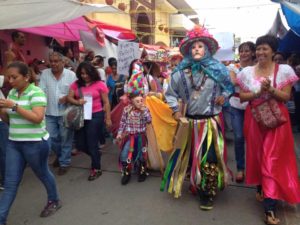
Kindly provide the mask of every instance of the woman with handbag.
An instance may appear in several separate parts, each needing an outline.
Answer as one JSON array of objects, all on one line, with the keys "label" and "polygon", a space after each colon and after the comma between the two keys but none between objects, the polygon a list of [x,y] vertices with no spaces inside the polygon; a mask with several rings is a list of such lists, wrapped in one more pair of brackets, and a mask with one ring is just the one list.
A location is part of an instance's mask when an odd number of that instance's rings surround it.
[{"label": "woman with handbag", "polygon": [[101,155],[99,151],[98,144],[99,137],[101,134],[101,126],[104,126],[111,127],[110,108],[108,97],[108,89],[105,83],[100,80],[97,69],[89,62],[81,62],[78,67],[76,73],[78,80],[71,85],[70,90],[68,96],[68,102],[75,105],[84,105],[86,102],[85,97],[92,97],[92,117],[88,120],[84,120],[84,126],[75,132],[76,146],[78,150],[83,151],[88,154],[91,158],[91,167],[90,174],[88,178],[89,181],[95,180],[97,178],[102,175],[101,166]]},{"label": "woman with handbag", "polygon": [[274,63],[272,59],[277,49],[278,45],[276,37],[265,35],[257,39],[256,44],[256,52],[257,64],[243,69],[238,75],[237,81],[241,89],[240,95],[241,101],[249,101],[245,114],[244,132],[246,143],[246,184],[258,185],[258,191],[256,195],[257,200],[263,201],[265,213],[265,220],[266,224],[279,224],[280,220],[275,216],[276,204],[278,200],[283,200],[290,203],[300,203],[300,184],[298,178],[298,173],[294,148],[294,143],[288,111],[284,103],[290,98],[291,87],[298,79],[291,67],[287,65],[279,65]]}]

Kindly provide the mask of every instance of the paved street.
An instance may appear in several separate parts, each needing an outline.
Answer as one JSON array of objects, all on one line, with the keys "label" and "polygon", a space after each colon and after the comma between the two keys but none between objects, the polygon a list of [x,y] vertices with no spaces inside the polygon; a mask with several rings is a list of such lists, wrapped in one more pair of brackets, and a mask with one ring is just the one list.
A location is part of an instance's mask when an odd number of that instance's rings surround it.
[{"label": "paved street", "polygon": [[[98,179],[92,182],[87,181],[89,162],[88,157],[83,154],[73,157],[72,167],[68,174],[62,177],[56,176],[63,207],[54,215],[48,218],[40,218],[39,214],[46,201],[46,194],[43,187],[31,171],[27,168],[15,202],[11,210],[8,225],[142,225],[221,225],[263,225],[263,206],[255,200],[255,189],[232,183],[222,192],[218,196],[215,202],[215,207],[212,211],[204,212],[200,210],[198,200],[188,192],[188,182],[185,185],[181,199],[175,199],[165,192],[159,192],[160,180],[160,174],[155,172],[143,183],[138,183],[134,175],[128,186],[120,186],[120,174],[117,167],[117,148],[111,144],[103,150],[103,175]],[[279,215],[283,225],[300,225],[300,206],[288,206],[280,203]],[[232,138],[229,138],[229,167],[234,170],[235,166],[233,158]],[[296,135],[297,145],[297,158],[300,159],[300,135]]]}]

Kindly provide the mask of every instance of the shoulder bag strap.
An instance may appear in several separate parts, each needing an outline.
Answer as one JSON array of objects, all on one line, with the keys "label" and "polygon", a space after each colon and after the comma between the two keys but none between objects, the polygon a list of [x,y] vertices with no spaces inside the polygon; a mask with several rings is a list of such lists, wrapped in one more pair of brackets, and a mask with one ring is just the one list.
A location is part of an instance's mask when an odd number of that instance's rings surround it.
[{"label": "shoulder bag strap", "polygon": [[273,83],[273,87],[276,88],[277,86],[276,81],[277,75],[279,68],[279,64],[275,64],[274,74]]},{"label": "shoulder bag strap", "polygon": [[81,88],[81,87],[78,87],[79,98],[82,99],[83,98],[83,94]]}]

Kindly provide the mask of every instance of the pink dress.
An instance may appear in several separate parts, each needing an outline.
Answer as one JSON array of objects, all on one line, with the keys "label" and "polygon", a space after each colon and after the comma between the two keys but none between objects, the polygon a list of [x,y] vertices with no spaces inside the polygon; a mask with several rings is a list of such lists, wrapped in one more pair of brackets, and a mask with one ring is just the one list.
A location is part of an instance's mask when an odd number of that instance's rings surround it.
[{"label": "pink dress", "polygon": [[[288,110],[284,104],[285,103],[279,102],[279,106],[285,116],[288,120],[288,122],[276,128],[268,130],[261,129],[253,117],[251,112],[250,105],[247,106],[245,113],[244,133],[246,141],[246,184],[255,185],[262,185],[264,196],[266,198],[281,200],[291,203],[300,203],[300,183],[298,179],[298,174],[296,158],[294,146],[294,142]],[[255,78],[254,67],[247,67],[238,74],[238,82],[241,88],[245,92],[254,92],[259,90],[261,84],[259,80]],[[298,80],[298,78],[291,67],[287,65],[280,65],[278,71],[276,80],[277,88],[281,89],[287,85],[292,84]],[[273,85],[273,74],[270,78]]]}]

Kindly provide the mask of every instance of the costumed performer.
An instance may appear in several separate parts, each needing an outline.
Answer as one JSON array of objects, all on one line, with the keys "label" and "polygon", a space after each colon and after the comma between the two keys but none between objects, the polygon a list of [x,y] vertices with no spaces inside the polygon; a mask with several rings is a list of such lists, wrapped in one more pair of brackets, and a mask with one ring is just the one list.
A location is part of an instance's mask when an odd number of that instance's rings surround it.
[{"label": "costumed performer", "polygon": [[146,126],[151,123],[151,116],[148,108],[144,104],[143,93],[144,95],[144,87],[143,80],[144,78],[142,64],[137,62],[133,64],[133,71],[130,79],[127,86],[127,91],[129,99],[129,104],[123,110],[123,111],[117,136],[117,140],[119,143],[122,142],[121,147],[120,157],[119,159],[122,166],[122,175],[121,184],[126,185],[130,181],[131,175],[131,171],[135,168],[137,168],[138,178],[138,182],[144,182],[147,176],[146,170],[147,158],[147,147]]},{"label": "costumed performer", "polygon": [[[221,121],[220,114],[222,110],[222,106],[227,98],[232,94],[234,88],[230,80],[229,72],[224,65],[211,57],[219,48],[217,41],[208,32],[204,27],[196,26],[193,30],[189,31],[180,44],[180,51],[184,57],[183,61],[179,64],[173,72],[169,86],[165,96],[166,99],[173,112],[174,119],[178,120],[182,117],[187,117],[189,125],[186,139],[183,143],[182,147],[174,150],[170,157],[161,185],[161,191],[167,186],[168,191],[176,197],[180,196],[184,178],[188,169],[190,174],[191,191],[200,195],[200,208],[203,210],[209,210],[213,208],[213,197],[216,195],[217,189],[222,190],[225,186],[227,176],[227,169],[224,160],[224,140],[221,127]],[[182,116],[179,108],[178,99],[181,99],[186,105],[186,114]]]}]

